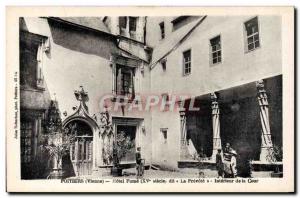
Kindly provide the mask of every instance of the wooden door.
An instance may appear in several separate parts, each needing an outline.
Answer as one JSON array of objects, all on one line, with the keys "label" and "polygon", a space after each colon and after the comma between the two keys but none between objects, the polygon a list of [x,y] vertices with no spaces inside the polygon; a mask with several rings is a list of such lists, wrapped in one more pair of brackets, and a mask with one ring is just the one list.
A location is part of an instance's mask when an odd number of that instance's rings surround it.
[{"label": "wooden door", "polygon": [[93,137],[91,136],[76,136],[76,140],[74,144],[71,147],[70,152],[71,156],[70,156],[72,163],[76,176],[91,175],[92,173],[92,166],[93,146]]}]

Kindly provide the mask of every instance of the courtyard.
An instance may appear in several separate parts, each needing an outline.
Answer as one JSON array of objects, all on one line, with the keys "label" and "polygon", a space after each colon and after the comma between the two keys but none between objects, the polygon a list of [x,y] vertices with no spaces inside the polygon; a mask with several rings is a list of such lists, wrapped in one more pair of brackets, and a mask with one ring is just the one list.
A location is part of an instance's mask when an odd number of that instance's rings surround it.
[{"label": "courtyard", "polygon": [[[200,169],[202,170],[200,171],[204,173],[204,175],[202,174],[201,173],[199,177],[199,169],[193,168],[182,168],[175,171],[165,170],[152,170],[154,169],[145,170],[144,174],[143,179],[157,179],[164,178],[162,179],[173,178],[217,178],[217,172],[216,170],[206,169]],[[136,169],[134,168],[129,168],[131,169],[127,169],[123,170],[123,176],[117,177],[113,177],[109,174],[108,174],[101,176],[92,175],[86,176],[77,177],[75,178],[94,179],[100,179],[98,178],[104,179],[121,178],[132,179],[136,179]],[[255,178],[269,178],[272,171],[253,171],[252,173],[252,177]],[[109,173],[109,169],[108,168],[107,173]]]}]

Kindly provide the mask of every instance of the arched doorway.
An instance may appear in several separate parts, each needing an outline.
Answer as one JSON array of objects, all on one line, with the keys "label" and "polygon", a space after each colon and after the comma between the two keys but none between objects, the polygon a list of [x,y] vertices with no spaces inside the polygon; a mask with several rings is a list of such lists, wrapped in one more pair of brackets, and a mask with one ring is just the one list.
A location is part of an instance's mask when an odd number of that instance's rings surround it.
[{"label": "arched doorway", "polygon": [[82,120],[74,120],[65,125],[65,127],[69,128],[71,132],[74,137],[74,142],[70,147],[70,160],[72,164],[72,167],[76,176],[89,175],[93,174],[92,173],[93,161],[93,131],[90,125],[86,122]]}]

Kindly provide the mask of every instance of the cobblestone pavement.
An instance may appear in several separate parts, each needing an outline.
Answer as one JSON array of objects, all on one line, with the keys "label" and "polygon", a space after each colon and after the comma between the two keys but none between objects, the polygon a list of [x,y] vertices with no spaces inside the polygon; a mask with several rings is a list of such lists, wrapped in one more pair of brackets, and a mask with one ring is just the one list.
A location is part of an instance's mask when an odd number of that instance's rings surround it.
[{"label": "cobblestone pavement", "polygon": [[[182,168],[177,171],[173,171],[155,170],[149,169],[151,170],[145,170],[145,172],[143,178],[147,178],[151,179],[158,178],[156,179],[163,178],[204,178],[215,178],[218,176],[216,170],[204,169],[201,170],[202,173],[199,174],[199,169],[186,168]],[[123,171],[123,176],[117,177],[112,177],[112,176],[108,174],[107,176],[86,176],[83,178],[100,178],[105,179],[118,178],[122,178],[135,179],[136,177],[136,170],[137,169],[133,168],[131,169],[127,169]],[[266,178],[270,177],[270,172],[253,172],[251,177],[258,178]]]}]

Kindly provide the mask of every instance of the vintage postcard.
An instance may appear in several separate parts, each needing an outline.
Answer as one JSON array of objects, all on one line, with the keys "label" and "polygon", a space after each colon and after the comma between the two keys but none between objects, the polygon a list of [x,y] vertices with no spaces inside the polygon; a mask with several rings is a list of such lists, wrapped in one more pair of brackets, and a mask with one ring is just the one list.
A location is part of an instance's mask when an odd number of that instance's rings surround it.
[{"label": "vintage postcard", "polygon": [[294,7],[77,7],[7,7],[6,45],[7,63],[6,152],[7,192],[294,192],[294,46]]}]

